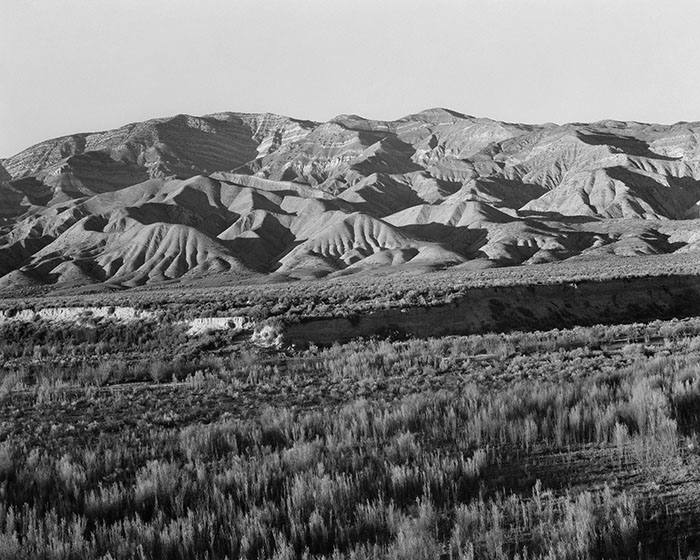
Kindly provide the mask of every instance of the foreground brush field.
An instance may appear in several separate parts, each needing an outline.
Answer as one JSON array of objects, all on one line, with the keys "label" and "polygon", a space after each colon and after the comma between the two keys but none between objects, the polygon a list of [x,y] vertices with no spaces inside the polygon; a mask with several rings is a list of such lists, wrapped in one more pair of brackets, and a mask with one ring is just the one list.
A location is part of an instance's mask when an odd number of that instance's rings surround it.
[{"label": "foreground brush field", "polygon": [[174,558],[338,558],[455,559],[478,558],[687,558],[700,551],[700,533],[696,520],[700,512],[700,319],[686,319],[545,331],[400,340],[370,339],[307,349],[262,350],[226,331],[192,339],[173,327],[65,328],[60,332],[32,327],[4,326],[0,346],[4,358],[0,386],[0,558]]}]

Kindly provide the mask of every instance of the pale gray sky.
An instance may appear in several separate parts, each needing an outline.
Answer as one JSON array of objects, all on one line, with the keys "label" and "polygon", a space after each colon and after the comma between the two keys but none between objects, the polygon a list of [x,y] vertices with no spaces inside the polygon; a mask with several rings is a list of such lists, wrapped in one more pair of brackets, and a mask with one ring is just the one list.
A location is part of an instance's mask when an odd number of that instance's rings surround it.
[{"label": "pale gray sky", "polygon": [[323,121],[341,113],[354,113],[373,118],[395,118],[437,105],[475,115],[520,122],[583,121],[611,118],[661,122],[700,119],[700,3],[696,0],[247,0],[0,0],[0,156],[8,156],[43,139],[75,132],[108,129],[129,122],[180,113],[201,114],[219,111],[267,111]]}]

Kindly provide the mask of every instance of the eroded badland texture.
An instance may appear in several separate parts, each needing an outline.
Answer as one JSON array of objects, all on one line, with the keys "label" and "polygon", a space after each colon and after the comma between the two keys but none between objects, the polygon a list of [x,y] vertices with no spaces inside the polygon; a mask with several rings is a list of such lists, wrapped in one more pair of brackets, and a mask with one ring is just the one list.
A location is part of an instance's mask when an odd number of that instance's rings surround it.
[{"label": "eroded badland texture", "polygon": [[282,277],[308,277],[409,263],[430,267],[459,265],[484,267],[689,251],[689,259],[700,247],[700,122],[663,125],[610,121],[587,124],[522,125],[471,117],[444,109],[431,109],[387,123],[345,114],[322,124],[267,114],[224,113],[198,117],[183,115],[127,125],[113,131],[76,134],[43,142],[3,161],[0,170],[0,290],[51,284],[62,286],[105,283],[132,287],[180,277],[208,276],[224,272],[242,277],[275,273]]}]

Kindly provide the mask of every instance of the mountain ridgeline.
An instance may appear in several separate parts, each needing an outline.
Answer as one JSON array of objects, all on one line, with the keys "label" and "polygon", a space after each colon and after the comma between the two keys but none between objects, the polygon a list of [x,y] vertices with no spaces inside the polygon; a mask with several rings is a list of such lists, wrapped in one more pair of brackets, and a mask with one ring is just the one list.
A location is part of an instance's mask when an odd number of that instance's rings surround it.
[{"label": "mountain ridgeline", "polygon": [[480,268],[606,257],[694,251],[700,250],[700,123],[661,125],[613,121],[568,124],[523,125],[472,117],[444,109],[431,109],[393,121],[375,121],[348,114],[320,123],[267,114],[218,113],[201,117],[182,115],[132,124],[106,132],[76,134],[45,141],[0,162],[0,288],[54,285],[108,284],[131,287],[182,277],[196,279],[218,273],[298,278],[345,274],[376,267],[401,266]]}]

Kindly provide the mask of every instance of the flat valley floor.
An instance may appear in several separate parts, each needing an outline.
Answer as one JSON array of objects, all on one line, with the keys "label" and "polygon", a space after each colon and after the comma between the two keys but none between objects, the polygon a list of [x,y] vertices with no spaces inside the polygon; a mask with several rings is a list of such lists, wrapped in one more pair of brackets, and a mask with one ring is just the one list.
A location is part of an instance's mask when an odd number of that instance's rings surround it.
[{"label": "flat valley floor", "polygon": [[0,558],[227,558],[232,559],[363,558],[689,558],[700,552],[700,319],[687,318],[542,331],[434,337],[373,337],[337,344],[261,350],[239,335],[220,331],[192,339],[174,326],[93,324],[53,329],[41,324],[4,324],[0,348]]}]

